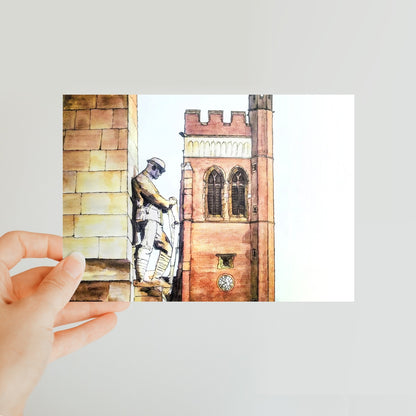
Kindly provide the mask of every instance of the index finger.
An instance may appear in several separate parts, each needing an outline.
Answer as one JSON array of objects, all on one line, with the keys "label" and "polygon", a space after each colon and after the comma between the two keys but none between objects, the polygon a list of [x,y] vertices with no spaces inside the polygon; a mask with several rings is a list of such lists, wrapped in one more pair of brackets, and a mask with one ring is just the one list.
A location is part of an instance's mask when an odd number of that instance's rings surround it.
[{"label": "index finger", "polygon": [[36,233],[21,231],[13,231],[5,234],[0,238],[0,262],[3,262],[7,266],[9,270],[15,266],[22,258],[50,258],[58,261],[62,260],[63,250],[63,244],[62,237],[56,235]]}]

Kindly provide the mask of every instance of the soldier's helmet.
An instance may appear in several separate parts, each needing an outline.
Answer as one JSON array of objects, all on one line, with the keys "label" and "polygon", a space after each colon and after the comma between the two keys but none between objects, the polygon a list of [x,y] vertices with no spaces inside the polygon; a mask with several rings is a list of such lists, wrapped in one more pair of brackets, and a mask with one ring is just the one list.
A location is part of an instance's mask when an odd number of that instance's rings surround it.
[{"label": "soldier's helmet", "polygon": [[157,166],[162,174],[163,173],[167,170],[165,170],[166,166],[164,161],[159,158],[155,157],[153,157],[149,159],[148,158],[147,162],[153,164],[157,165]]}]

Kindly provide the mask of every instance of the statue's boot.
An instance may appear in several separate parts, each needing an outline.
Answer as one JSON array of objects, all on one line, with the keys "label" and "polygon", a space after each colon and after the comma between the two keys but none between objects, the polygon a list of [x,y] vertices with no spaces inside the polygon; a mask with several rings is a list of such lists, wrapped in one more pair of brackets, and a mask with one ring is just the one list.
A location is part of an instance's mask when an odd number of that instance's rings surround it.
[{"label": "statue's boot", "polygon": [[170,260],[170,256],[165,253],[162,251],[160,251],[154,274],[153,273],[152,279],[160,279],[164,274],[169,264]]},{"label": "statue's boot", "polygon": [[136,274],[136,279],[139,281],[145,281],[145,276],[147,269],[151,252],[151,247],[150,249],[146,247],[142,246],[144,247],[139,247],[136,253],[136,260],[135,264]]}]

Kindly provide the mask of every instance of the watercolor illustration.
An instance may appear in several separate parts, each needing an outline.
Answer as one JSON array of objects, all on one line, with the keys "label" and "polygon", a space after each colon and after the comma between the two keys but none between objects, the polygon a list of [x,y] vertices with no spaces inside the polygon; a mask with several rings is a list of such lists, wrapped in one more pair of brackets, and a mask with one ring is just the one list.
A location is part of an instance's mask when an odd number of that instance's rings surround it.
[{"label": "watercolor illustration", "polygon": [[[246,109],[236,108],[225,122],[221,108],[208,111],[208,120],[202,122],[200,109],[184,108],[176,118],[182,127],[174,132],[166,145],[157,139],[146,143],[146,137],[141,137],[141,120],[146,118],[146,112],[137,95],[63,95],[63,221],[64,255],[76,250],[86,256],[86,271],[72,301],[275,301],[275,243],[273,149],[273,95],[246,95]],[[165,121],[156,119],[152,121],[154,129]],[[167,96],[171,102],[176,96]]]}]

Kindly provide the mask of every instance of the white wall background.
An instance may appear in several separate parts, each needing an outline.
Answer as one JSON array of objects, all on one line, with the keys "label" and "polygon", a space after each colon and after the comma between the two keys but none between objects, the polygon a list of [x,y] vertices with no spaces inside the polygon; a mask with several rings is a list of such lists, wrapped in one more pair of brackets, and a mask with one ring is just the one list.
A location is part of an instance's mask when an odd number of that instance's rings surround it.
[{"label": "white wall background", "polygon": [[355,94],[355,182],[355,303],[201,304],[137,304],[120,316],[118,327],[103,340],[50,365],[29,403],[26,415],[166,415],[259,415],[282,414],[286,416],[413,415],[416,411],[414,383],[416,344],[411,322],[415,314],[414,247],[416,201],[411,180],[415,177],[414,76],[414,1],[398,0],[333,2],[230,1],[201,4],[184,0],[173,2],[80,2],[62,3],[43,1],[5,4],[1,15],[0,142],[1,202],[0,232],[13,229],[61,233],[60,173],[62,166],[59,142],[62,93],[203,93]]}]

